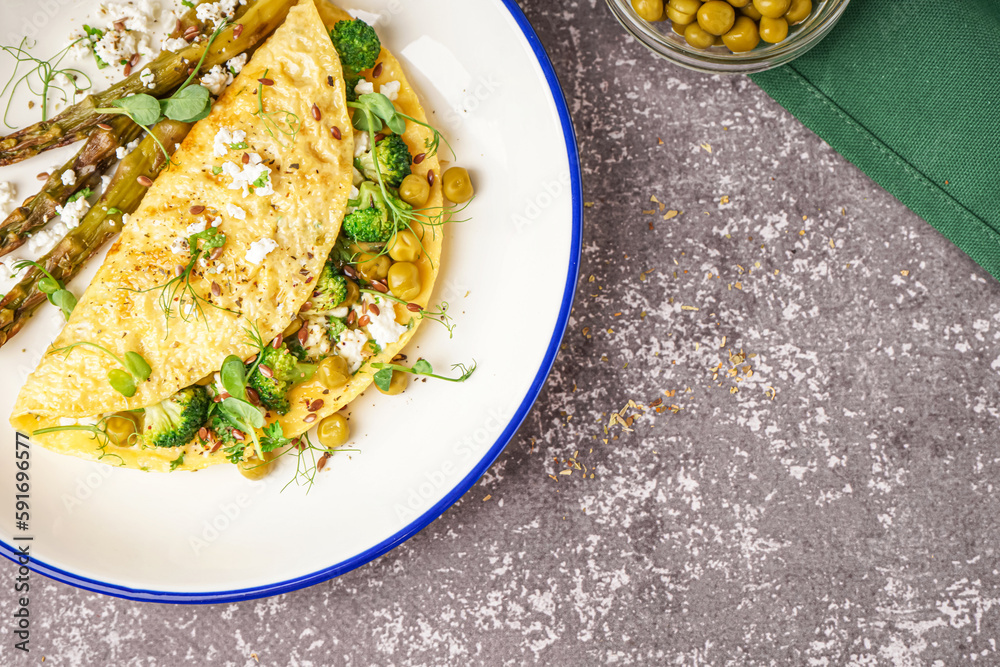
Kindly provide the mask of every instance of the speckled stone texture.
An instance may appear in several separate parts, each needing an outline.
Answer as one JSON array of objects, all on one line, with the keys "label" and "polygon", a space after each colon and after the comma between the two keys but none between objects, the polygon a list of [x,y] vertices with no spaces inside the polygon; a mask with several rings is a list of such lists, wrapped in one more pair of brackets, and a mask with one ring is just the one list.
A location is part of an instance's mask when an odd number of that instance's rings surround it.
[{"label": "speckled stone texture", "polygon": [[[562,352],[542,397],[523,428],[481,483],[428,529],[390,554],[333,582],[274,599],[208,607],[152,606],[96,596],[35,578],[33,651],[27,663],[11,653],[9,635],[0,644],[0,663],[62,665],[502,665],[535,664],[810,665],[996,665],[1000,612],[1000,505],[993,493],[1000,466],[997,450],[1000,287],[966,257],[744,79],[711,77],[681,71],[655,59],[622,33],[601,2],[522,2],[561,74],[580,136],[588,206],[580,293]],[[14,569],[8,564],[0,594],[9,604]]]}]

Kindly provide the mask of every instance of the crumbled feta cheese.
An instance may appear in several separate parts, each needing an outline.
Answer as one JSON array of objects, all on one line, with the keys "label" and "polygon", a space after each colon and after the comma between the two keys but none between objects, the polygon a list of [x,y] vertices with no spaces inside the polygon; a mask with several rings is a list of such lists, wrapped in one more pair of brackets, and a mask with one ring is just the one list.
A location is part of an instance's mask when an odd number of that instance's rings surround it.
[{"label": "crumbled feta cheese", "polygon": [[252,264],[260,264],[265,258],[269,254],[279,246],[273,239],[268,238],[264,238],[257,241],[252,242],[245,256],[246,261]]},{"label": "crumbled feta cheese", "polygon": [[230,72],[219,65],[215,65],[205,74],[201,78],[202,85],[208,89],[212,95],[219,96],[233,80],[233,76]]},{"label": "crumbled feta cheese", "polygon": [[376,27],[381,18],[380,14],[357,9],[351,9],[347,11],[349,15],[356,19],[359,19],[371,26]]},{"label": "crumbled feta cheese", "polygon": [[138,146],[141,140],[140,138],[136,138],[136,139],[129,143],[123,147],[118,147],[116,150],[116,156],[119,160],[123,158],[135,150]]},{"label": "crumbled feta cheese", "polygon": [[73,80],[64,72],[59,72],[54,76],[54,81],[58,86],[63,87],[67,87],[73,84]]},{"label": "crumbled feta cheese", "polygon": [[368,340],[367,336],[362,331],[358,330],[346,329],[339,336],[336,346],[337,354],[348,363],[351,373],[357,372],[364,360],[363,352]]},{"label": "crumbled feta cheese", "polygon": [[354,133],[355,145],[355,157],[359,157],[370,151],[370,138],[367,131],[357,131]]},{"label": "crumbled feta cheese", "polygon": [[61,181],[63,185],[71,186],[75,184],[77,179],[77,176],[74,170],[68,169],[62,173],[61,177]]},{"label": "crumbled feta cheese", "polygon": [[162,43],[161,49],[165,51],[172,51],[174,52],[182,50],[190,44],[186,40],[181,37],[175,38],[166,38]]},{"label": "crumbled feta cheese", "polygon": [[111,181],[111,176],[106,175],[102,175],[101,180],[101,185],[102,191],[106,191]]},{"label": "crumbled feta cheese", "polygon": [[226,204],[226,210],[227,214],[236,219],[241,220],[246,220],[246,213],[243,209],[238,206],[231,204]]},{"label": "crumbled feta cheese", "polygon": [[68,53],[70,57],[77,60],[83,60],[91,56],[91,49],[102,60],[116,69],[121,68],[136,54],[143,56],[150,56],[156,54],[151,42],[151,32],[160,14],[160,3],[155,0],[129,0],[125,2],[104,1],[99,5],[98,14],[104,25],[95,22],[95,27],[102,30],[104,34],[100,39],[94,40],[77,32],[72,38],[74,44]]},{"label": "crumbled feta cheese", "polygon": [[[155,76],[151,70],[148,67],[143,69],[140,73],[139,78],[141,82],[149,89],[155,88]],[[383,85],[383,89],[385,88]]]},{"label": "crumbled feta cheese", "polygon": [[[222,165],[222,173],[234,179],[227,188],[234,190],[242,189],[244,198],[248,196],[251,190],[259,196],[269,196],[274,193],[270,176],[270,169],[262,163],[262,158],[256,153],[249,153],[249,161],[245,164],[239,164],[232,162],[227,162]],[[262,182],[262,185],[254,185]]]},{"label": "crumbled feta cheese", "polygon": [[216,134],[213,141],[213,151],[215,156],[225,156],[230,148],[231,145],[243,143],[246,138],[246,133],[241,130],[231,131],[227,128],[221,128]]},{"label": "crumbled feta cheese", "polygon": [[186,234],[189,236],[205,231],[207,227],[207,220],[202,220],[187,226],[186,230]]},{"label": "crumbled feta cheese", "polygon": [[307,337],[302,346],[311,350],[317,352],[319,356],[328,356],[332,347],[332,342],[328,334],[326,324],[324,320],[319,318],[307,318],[306,325]]},{"label": "crumbled feta cheese", "polygon": [[350,308],[347,306],[342,306],[329,311],[328,312],[329,317],[339,318],[343,318],[349,316]]},{"label": "crumbled feta cheese", "polygon": [[221,216],[214,219],[211,224],[212,227],[215,228],[219,227],[222,223],[223,221]]},{"label": "crumbled feta cheese", "polygon": [[224,18],[231,18],[235,11],[236,5],[245,5],[247,0],[219,0],[218,2],[201,4],[197,6],[196,15],[199,21],[211,23],[214,26],[218,26]]},{"label": "crumbled feta cheese", "polygon": [[6,218],[9,214],[16,206],[16,187],[13,183],[7,182],[0,182],[0,217]]},{"label": "crumbled feta cheese", "polygon": [[355,88],[355,93],[360,97],[361,95],[374,93],[374,84],[363,79],[358,82]]},{"label": "crumbled feta cheese", "polygon": [[190,247],[188,239],[184,237],[175,238],[170,247],[171,251],[176,254],[188,254]]},{"label": "crumbled feta cheese", "polygon": [[233,74],[238,74],[241,72],[247,61],[248,57],[248,53],[243,53],[227,61],[226,66]]},{"label": "crumbled feta cheese", "polygon": [[364,303],[373,303],[379,308],[379,314],[375,315],[370,309],[368,310],[369,322],[366,329],[379,346],[383,348],[398,341],[401,335],[407,330],[405,326],[398,324],[395,319],[395,310],[393,304],[382,298],[369,295],[365,295]]},{"label": "crumbled feta cheese", "polygon": [[91,45],[90,40],[80,33],[73,33],[70,38],[70,45],[67,54],[70,59],[76,61],[81,61],[91,56]]},{"label": "crumbled feta cheese", "polygon": [[56,205],[55,212],[60,215],[62,221],[68,229],[73,229],[79,226],[81,220],[90,208],[90,205],[84,196],[63,206]]},{"label": "crumbled feta cheese", "polygon": [[69,230],[65,222],[57,222],[48,226],[32,235],[26,244],[30,253],[37,255],[43,255],[53,248],[59,240],[63,238]]},{"label": "crumbled feta cheese", "polygon": [[391,101],[396,101],[401,88],[401,83],[398,81],[391,81],[380,86],[380,93],[386,96]]}]

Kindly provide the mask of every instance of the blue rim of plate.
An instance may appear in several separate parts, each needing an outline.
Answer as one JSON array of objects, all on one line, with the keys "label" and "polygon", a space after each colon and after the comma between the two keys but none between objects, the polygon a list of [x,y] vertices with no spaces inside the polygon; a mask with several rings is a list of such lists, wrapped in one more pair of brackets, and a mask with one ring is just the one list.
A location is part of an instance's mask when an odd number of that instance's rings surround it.
[{"label": "blue rim of plate", "polygon": [[[54,580],[89,591],[134,601],[183,604],[209,604],[245,601],[288,593],[327,581],[366,564],[390,551],[424,529],[460,499],[498,458],[526,417],[537,398],[553,364],[567,326],[574,299],[582,247],[582,180],[576,138],[565,97],[551,62],[537,35],[515,0],[500,0],[515,20],[531,47],[546,79],[562,125],[571,179],[573,216],[569,268],[557,322],[541,365],[524,399],[505,429],[473,470],[429,510],[391,537],[344,561],[310,574],[273,584],[232,591],[187,593],[167,592],[136,589],[109,584],[73,574],[32,558],[28,568]],[[17,563],[18,549],[0,540],[0,555]]]}]

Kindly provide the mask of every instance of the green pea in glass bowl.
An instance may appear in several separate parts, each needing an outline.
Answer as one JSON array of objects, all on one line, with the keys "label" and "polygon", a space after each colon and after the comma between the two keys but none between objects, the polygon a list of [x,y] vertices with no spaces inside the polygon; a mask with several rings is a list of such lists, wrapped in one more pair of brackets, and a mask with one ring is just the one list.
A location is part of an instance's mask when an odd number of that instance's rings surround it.
[{"label": "green pea in glass bowl", "polygon": [[[800,23],[789,28],[788,36],[780,42],[772,44],[762,41],[752,50],[735,54],[723,45],[712,46],[706,49],[698,49],[689,45],[682,36],[673,31],[671,21],[665,17],[662,21],[650,22],[641,18],[632,7],[631,0],[605,0],[616,18],[631,35],[652,52],[673,63],[692,70],[717,74],[728,74],[760,72],[780,66],[792,61],[812,48],[830,32],[843,14],[850,0],[813,0],[813,8],[809,17]],[[736,17],[740,16],[740,10],[736,8]]]}]

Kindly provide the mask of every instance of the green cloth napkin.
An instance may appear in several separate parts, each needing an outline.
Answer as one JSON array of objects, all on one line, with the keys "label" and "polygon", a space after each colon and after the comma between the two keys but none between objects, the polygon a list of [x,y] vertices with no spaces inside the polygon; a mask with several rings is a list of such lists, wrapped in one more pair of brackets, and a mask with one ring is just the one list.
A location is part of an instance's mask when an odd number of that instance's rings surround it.
[{"label": "green cloth napkin", "polygon": [[853,0],[835,29],[810,52],[786,66],[751,77],[767,93],[879,184],[950,239],[997,279],[1000,275],[1000,0]]}]

